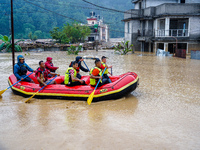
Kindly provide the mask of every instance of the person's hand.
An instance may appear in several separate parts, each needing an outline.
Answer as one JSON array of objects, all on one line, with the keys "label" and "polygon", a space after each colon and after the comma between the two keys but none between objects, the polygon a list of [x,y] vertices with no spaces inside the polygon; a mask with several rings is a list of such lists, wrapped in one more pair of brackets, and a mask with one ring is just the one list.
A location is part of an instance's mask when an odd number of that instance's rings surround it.
[{"label": "person's hand", "polygon": [[42,84],[45,86],[47,86],[47,84],[45,83]]},{"label": "person's hand", "polygon": [[109,68],[112,68],[112,66],[109,66]]},{"label": "person's hand", "polygon": [[24,78],[21,78],[21,80],[24,80]]},{"label": "person's hand", "polygon": [[102,76],[101,76],[98,78],[102,80]]},{"label": "person's hand", "polygon": [[56,68],[59,69],[59,67]]},{"label": "person's hand", "polygon": [[34,73],[37,71],[33,70]]},{"label": "person's hand", "polygon": [[84,82],[83,80],[79,80],[79,81],[82,85]]},{"label": "person's hand", "polygon": [[60,74],[57,74],[57,76],[60,76]]}]

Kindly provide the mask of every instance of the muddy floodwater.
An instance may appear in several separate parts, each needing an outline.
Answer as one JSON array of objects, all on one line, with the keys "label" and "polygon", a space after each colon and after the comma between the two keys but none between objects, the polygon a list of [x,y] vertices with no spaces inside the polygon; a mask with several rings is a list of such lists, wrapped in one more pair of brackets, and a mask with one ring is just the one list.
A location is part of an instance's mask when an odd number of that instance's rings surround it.
[{"label": "muddy floodwater", "polygon": [[[108,57],[107,64],[113,66],[113,74],[117,75],[131,71],[137,73],[140,79],[140,84],[138,88],[126,97],[116,100],[105,101],[92,103],[89,107],[85,101],[77,101],[50,99],[32,99],[31,103],[25,105],[26,98],[13,94],[12,90],[7,90],[2,96],[0,100],[0,150],[69,150],[75,150],[79,149],[92,150],[96,149],[121,150],[127,149],[132,150],[153,150],[157,149],[176,150],[196,150],[200,149],[200,60],[185,59],[173,57],[158,57],[148,53],[141,55],[139,53],[123,56],[114,54],[113,51],[102,50],[98,52],[92,51],[87,51],[80,53],[80,56],[91,56],[100,57],[104,55]],[[63,75],[71,61],[75,59],[74,55],[69,55],[65,52],[33,52],[27,53],[17,53],[15,55],[24,54],[26,63],[32,68],[37,69],[39,60],[45,60],[48,56],[53,58],[54,66],[60,67],[57,72]],[[0,53],[0,91],[8,87],[8,77],[12,72],[12,67],[11,54]],[[84,60],[91,69],[94,65],[93,60]],[[87,73],[80,72],[85,76]]]}]

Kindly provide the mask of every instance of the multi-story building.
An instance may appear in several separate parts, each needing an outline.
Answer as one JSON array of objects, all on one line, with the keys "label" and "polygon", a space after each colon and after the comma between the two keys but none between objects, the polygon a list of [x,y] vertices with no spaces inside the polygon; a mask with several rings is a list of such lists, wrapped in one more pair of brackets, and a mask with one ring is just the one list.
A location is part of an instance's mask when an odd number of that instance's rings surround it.
[{"label": "multi-story building", "polygon": [[192,50],[200,50],[200,0],[132,0],[132,3],[134,3],[135,8],[125,12],[123,21],[125,22],[125,41],[129,40],[134,46],[134,50],[138,50],[152,52],[156,52],[157,49],[162,49],[171,53],[174,53],[176,49],[186,49],[187,54]]},{"label": "multi-story building", "polygon": [[[88,37],[88,41],[93,41],[97,40],[103,42],[108,42],[109,40],[109,30],[108,25],[103,23],[103,19],[100,19],[100,16],[95,16],[95,13],[93,12],[89,13],[91,14],[91,17],[88,17],[87,20],[87,24],[91,29],[92,32],[91,33]],[[97,33],[94,27],[95,24],[96,26],[97,24],[98,28]]]}]

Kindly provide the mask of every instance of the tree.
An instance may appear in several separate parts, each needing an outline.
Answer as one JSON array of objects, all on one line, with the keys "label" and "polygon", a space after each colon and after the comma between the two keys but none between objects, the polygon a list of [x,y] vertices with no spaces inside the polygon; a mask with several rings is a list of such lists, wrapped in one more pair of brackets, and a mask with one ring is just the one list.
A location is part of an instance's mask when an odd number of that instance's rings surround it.
[{"label": "tree", "polygon": [[87,26],[78,24],[79,23],[75,23],[71,24],[67,23],[68,24],[64,24],[64,25],[61,29],[58,27],[53,28],[52,32],[51,30],[50,33],[51,37],[57,41],[59,43],[70,43],[68,42],[75,43],[84,41],[85,37],[86,37],[91,33],[91,29]]},{"label": "tree", "polygon": [[[4,49],[6,49],[7,52],[11,52],[12,48],[11,38],[11,34],[9,37],[5,35],[4,36],[0,34],[0,40],[4,41],[3,42],[0,46],[0,51]],[[18,45],[16,44],[19,42],[24,40],[19,40],[14,43],[14,48],[16,52],[22,51],[22,48]]]}]

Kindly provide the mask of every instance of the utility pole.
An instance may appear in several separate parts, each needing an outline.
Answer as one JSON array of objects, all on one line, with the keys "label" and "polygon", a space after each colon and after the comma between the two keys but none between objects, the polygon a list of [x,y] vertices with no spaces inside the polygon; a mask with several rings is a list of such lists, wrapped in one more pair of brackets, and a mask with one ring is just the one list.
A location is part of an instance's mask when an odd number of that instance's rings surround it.
[{"label": "utility pole", "polygon": [[15,58],[15,54],[14,41],[14,25],[13,12],[13,0],[11,0],[11,30],[12,44],[12,57],[13,71],[14,72]]}]

